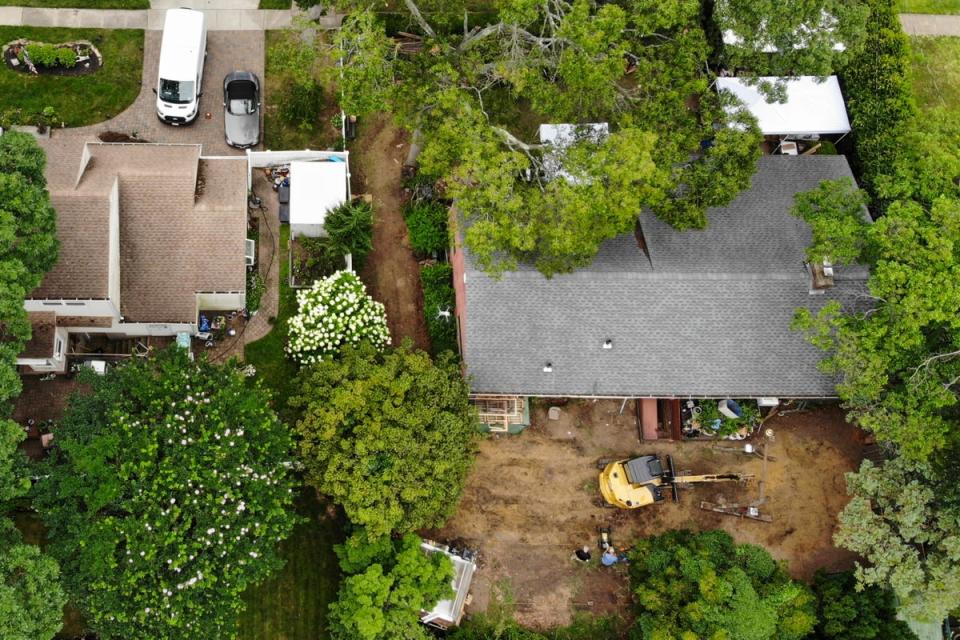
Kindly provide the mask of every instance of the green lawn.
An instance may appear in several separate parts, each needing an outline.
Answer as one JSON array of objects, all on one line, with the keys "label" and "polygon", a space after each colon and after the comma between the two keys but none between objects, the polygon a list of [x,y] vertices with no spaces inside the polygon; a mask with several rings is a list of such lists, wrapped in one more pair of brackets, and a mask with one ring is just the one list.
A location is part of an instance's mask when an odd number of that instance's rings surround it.
[{"label": "green lawn", "polygon": [[50,8],[72,8],[95,9],[150,9],[149,0],[0,0],[0,6],[16,6]]},{"label": "green lawn", "polygon": [[281,10],[290,9],[292,4],[292,0],[259,0],[258,8],[267,10],[272,9],[277,9]]},{"label": "green lawn", "polygon": [[4,43],[21,38],[25,38],[53,43],[82,39],[90,40],[97,46],[104,58],[104,67],[92,75],[70,77],[34,76],[13,70],[4,65],[0,69],[0,113],[20,112],[13,117],[20,123],[32,124],[37,114],[47,107],[53,107],[61,120],[68,126],[80,126],[98,123],[117,115],[134,101],[140,90],[143,62],[143,31],[132,30],[71,29],[5,26],[0,28],[0,42]]},{"label": "green lawn", "polygon": [[914,52],[913,67],[913,79],[914,91],[918,104],[923,111],[943,107],[960,115],[960,38],[952,37],[924,37],[911,37],[911,45]]},{"label": "green lawn", "polygon": [[899,12],[904,13],[948,14],[960,14],[960,0],[899,0]]},{"label": "green lawn", "polygon": [[[342,539],[342,524],[326,516],[325,507],[316,497],[312,489],[304,488],[297,502],[297,512],[306,519],[281,546],[281,555],[286,561],[284,568],[270,580],[247,591],[245,597],[247,608],[239,622],[239,640],[313,640],[326,638],[326,613],[329,602],[335,598],[340,576],[332,546]],[[294,418],[287,407],[298,367],[284,356],[288,320],[296,311],[295,293],[289,286],[289,225],[282,225],[280,232],[280,297],[278,314],[273,330],[265,337],[246,346],[245,361],[256,366],[258,376],[273,393],[276,409],[289,425]]]},{"label": "green lawn", "polygon": [[318,640],[328,638],[326,630],[326,615],[328,604],[335,599],[340,577],[337,561],[332,546],[342,539],[341,523],[326,516],[324,504],[317,500],[312,489],[304,489],[297,501],[297,512],[307,520],[295,529],[291,537],[282,543],[280,553],[286,561],[285,567],[267,581],[247,590],[244,596],[247,608],[240,618],[238,640]]},{"label": "green lawn", "polygon": [[275,320],[274,327],[269,334],[257,341],[245,346],[245,361],[256,366],[258,376],[274,394],[275,408],[282,417],[288,418],[287,401],[294,387],[293,380],[297,373],[297,366],[285,356],[284,348],[287,340],[287,324],[290,317],[295,314],[297,307],[294,291],[289,287],[289,264],[288,260],[289,242],[289,225],[283,224],[280,230],[279,268],[280,272],[280,296],[278,314]]}]

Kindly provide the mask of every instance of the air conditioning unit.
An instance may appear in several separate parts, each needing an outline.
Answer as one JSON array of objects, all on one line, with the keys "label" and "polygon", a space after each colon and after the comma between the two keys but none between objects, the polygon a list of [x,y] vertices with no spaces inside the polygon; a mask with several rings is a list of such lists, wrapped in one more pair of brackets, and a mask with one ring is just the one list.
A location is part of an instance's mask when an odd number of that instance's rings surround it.
[{"label": "air conditioning unit", "polygon": [[246,266],[253,266],[256,261],[256,241],[252,239],[245,239],[245,260]]}]

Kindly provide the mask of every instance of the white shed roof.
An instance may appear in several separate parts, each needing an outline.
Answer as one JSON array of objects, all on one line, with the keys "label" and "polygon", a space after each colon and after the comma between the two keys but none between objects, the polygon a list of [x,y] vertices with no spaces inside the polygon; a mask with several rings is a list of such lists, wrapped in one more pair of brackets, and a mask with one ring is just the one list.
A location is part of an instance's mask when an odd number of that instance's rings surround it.
[{"label": "white shed roof", "polygon": [[589,140],[598,144],[609,136],[609,123],[586,123],[584,124],[540,124],[539,129],[539,138],[542,145],[553,147],[557,150],[550,149],[546,150],[543,155],[544,169],[549,179],[560,176],[573,183],[577,183],[579,181],[562,168],[563,153],[566,148],[582,140]]},{"label": "white shed roof", "polygon": [[[851,129],[840,87],[836,76],[830,76],[823,82],[812,76],[802,76],[797,78],[786,79],[787,99],[785,103],[769,103],[757,88],[738,78],[717,78],[717,89],[725,89],[737,96],[757,119],[761,132],[765,135],[847,134]],[[775,82],[779,78],[763,76],[760,81]]]},{"label": "white shed roof", "polygon": [[452,554],[445,548],[435,546],[427,542],[422,542],[421,549],[428,554],[440,552],[450,559],[454,567],[454,577],[451,584],[454,594],[453,599],[440,600],[431,611],[422,613],[421,620],[425,623],[441,621],[451,626],[458,625],[463,615],[467,597],[471,588],[472,578],[477,566],[474,562]]},{"label": "white shed roof", "polygon": [[315,225],[323,223],[327,212],[347,201],[347,166],[346,162],[322,161],[296,161],[290,163],[290,224]]}]

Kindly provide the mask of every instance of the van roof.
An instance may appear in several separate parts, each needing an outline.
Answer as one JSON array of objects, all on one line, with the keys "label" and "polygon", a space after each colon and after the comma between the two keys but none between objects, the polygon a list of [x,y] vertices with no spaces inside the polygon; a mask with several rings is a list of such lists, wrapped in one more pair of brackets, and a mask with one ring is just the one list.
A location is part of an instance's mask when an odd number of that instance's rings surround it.
[{"label": "van roof", "polygon": [[162,38],[159,68],[159,78],[171,80],[195,80],[196,66],[200,55],[198,49],[202,45],[205,26],[205,17],[202,11],[187,9],[169,9],[166,13]]}]

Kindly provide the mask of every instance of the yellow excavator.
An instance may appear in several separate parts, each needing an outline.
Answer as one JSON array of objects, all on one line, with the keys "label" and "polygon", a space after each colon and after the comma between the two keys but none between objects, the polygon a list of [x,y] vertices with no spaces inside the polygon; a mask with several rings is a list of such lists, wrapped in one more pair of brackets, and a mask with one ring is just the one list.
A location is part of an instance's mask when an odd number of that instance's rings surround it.
[{"label": "yellow excavator", "polygon": [[600,491],[605,501],[610,505],[624,509],[635,509],[664,501],[664,490],[670,491],[674,502],[679,500],[679,486],[688,484],[735,481],[742,482],[752,478],[752,475],[732,473],[695,475],[676,475],[672,456],[666,456],[666,469],[658,455],[644,455],[635,458],[604,463],[599,478]]}]

